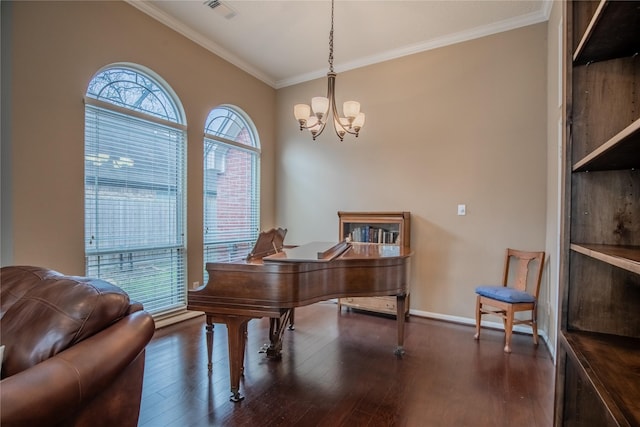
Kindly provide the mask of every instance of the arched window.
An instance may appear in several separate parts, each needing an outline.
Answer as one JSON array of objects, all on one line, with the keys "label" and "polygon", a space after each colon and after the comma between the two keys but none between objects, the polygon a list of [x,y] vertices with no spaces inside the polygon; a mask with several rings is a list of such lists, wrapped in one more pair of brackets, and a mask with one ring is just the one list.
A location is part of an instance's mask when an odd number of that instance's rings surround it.
[{"label": "arched window", "polygon": [[259,195],[260,151],[257,135],[251,122],[241,110],[230,106],[220,106],[213,109],[208,116],[205,124],[204,151],[204,262],[232,262],[244,259],[252,248],[258,236],[260,225],[259,211],[260,207]]},{"label": "arched window", "polygon": [[85,242],[86,274],[112,282],[127,291],[132,299],[143,303],[145,309],[155,315],[186,309],[185,244],[185,154],[186,128],[183,110],[176,96],[167,84],[147,70],[129,65],[118,64],[107,67],[96,74],[89,84],[85,99]]}]

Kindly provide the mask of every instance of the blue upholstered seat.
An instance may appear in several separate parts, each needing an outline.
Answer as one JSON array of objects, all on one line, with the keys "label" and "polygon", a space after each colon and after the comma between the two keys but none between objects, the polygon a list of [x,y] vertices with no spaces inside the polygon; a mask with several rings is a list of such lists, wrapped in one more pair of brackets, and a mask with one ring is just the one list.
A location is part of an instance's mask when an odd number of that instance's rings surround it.
[{"label": "blue upholstered seat", "polygon": [[525,292],[517,290],[513,288],[502,286],[478,286],[475,291],[478,294],[482,296],[509,303],[524,303],[535,302],[535,297]]}]

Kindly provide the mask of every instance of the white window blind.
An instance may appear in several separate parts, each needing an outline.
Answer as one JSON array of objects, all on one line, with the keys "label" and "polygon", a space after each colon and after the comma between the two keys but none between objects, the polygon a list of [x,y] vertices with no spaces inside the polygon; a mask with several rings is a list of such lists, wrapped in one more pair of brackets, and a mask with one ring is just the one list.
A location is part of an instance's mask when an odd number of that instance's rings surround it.
[{"label": "white window blind", "polygon": [[[177,117],[174,105],[167,105],[168,96],[157,83],[132,70],[111,69],[103,72],[94,78],[87,94],[85,113],[85,250],[87,275],[104,279],[123,288],[133,300],[141,302],[147,311],[157,315],[186,307],[185,247],[185,139],[184,125],[171,122]],[[145,101],[151,98],[160,99],[156,106]],[[150,108],[159,113],[150,115]],[[102,94],[108,97],[96,100]]]},{"label": "white window blind", "polygon": [[[212,109],[205,124],[204,154],[204,262],[211,262],[235,262],[245,258],[253,247],[258,236],[260,224],[259,211],[259,177],[260,155],[256,133],[251,123],[238,109],[226,105]],[[207,276],[205,268],[205,280]]]}]

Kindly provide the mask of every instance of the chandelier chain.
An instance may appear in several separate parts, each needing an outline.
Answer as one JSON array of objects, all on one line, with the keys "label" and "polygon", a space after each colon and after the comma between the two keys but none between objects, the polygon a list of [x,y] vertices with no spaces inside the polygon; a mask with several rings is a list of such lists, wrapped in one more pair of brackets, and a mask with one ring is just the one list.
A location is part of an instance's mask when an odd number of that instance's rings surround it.
[{"label": "chandelier chain", "polygon": [[333,44],[334,22],[334,0],[332,0],[331,6],[331,29],[329,35],[329,61],[328,59],[329,65],[329,70],[332,74],[334,72],[333,63]]}]

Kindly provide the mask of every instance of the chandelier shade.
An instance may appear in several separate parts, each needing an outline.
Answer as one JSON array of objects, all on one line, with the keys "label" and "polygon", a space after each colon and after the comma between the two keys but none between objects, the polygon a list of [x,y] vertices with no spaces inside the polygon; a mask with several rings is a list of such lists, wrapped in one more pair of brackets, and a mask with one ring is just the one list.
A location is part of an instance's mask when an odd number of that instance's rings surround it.
[{"label": "chandelier shade", "polygon": [[[322,133],[327,123],[331,121],[337,136],[338,136],[341,142],[346,134],[351,134],[357,137],[365,122],[365,114],[360,111],[360,103],[356,101],[347,101],[343,103],[343,117],[339,116],[335,99],[335,86],[336,74],[333,67],[333,43],[334,21],[334,0],[331,1],[331,29],[329,35],[329,71],[327,74],[328,82],[327,97],[313,97],[311,101],[311,107],[307,104],[296,104],[294,107],[294,115],[300,126],[301,131],[306,130],[310,131],[313,141]],[[330,116],[334,116],[330,121]]]}]

